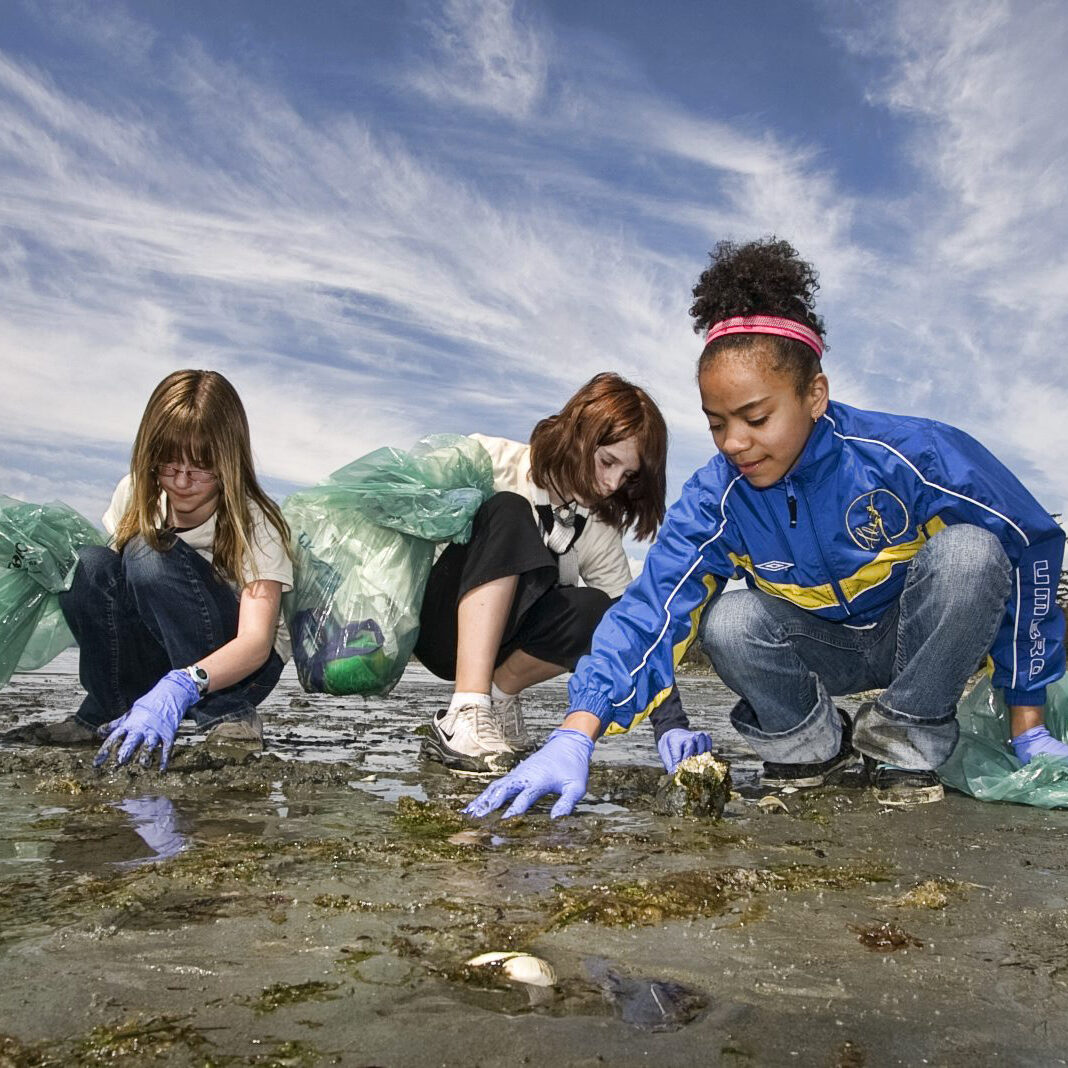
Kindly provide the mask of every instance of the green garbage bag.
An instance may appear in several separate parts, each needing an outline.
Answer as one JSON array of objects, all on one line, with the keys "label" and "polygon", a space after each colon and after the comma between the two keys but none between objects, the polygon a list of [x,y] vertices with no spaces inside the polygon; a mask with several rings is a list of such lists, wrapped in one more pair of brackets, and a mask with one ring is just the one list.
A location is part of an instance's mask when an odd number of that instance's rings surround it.
[{"label": "green garbage bag", "polygon": [[416,643],[422,598],[438,541],[467,542],[474,514],[493,491],[492,461],[483,447],[473,439],[457,435],[435,435],[422,439],[409,451],[381,448],[334,472],[325,483],[289,496],[282,507],[292,532],[295,561],[293,590],[284,597],[284,609],[293,643],[293,657],[304,690],[340,695],[386,693],[397,683]]},{"label": "green garbage bag", "polygon": [[[958,743],[950,757],[938,770],[944,784],[984,801],[1009,801],[1047,808],[1068,807],[1068,760],[1045,756],[1039,756],[1022,766],[1009,745],[1009,714],[1000,693],[992,688],[989,677],[984,675],[980,682],[963,698],[958,707],[957,716],[961,731]],[[1045,710],[1046,724],[1052,735],[1062,741],[1068,741],[1068,679],[1063,678],[1048,687]]]},{"label": "green garbage bag", "polygon": [[104,536],[81,515],[60,502],[38,505],[0,495],[0,664],[0,686],[5,685],[16,670],[30,670],[44,665],[75,642],[60,611],[57,594],[69,588],[79,548],[89,544],[104,544]]}]

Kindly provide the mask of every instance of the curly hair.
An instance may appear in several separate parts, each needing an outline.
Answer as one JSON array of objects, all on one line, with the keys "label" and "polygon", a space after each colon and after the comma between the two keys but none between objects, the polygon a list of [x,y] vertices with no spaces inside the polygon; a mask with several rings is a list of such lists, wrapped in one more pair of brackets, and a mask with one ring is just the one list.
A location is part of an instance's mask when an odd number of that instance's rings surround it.
[{"label": "curly hair", "polygon": [[[694,301],[690,309],[695,333],[704,333],[713,324],[729,318],[762,314],[788,318],[806,325],[823,338],[825,331],[823,319],[814,312],[815,295],[819,288],[818,274],[787,241],[772,236],[740,245],[730,241],[720,241],[710,255],[710,266],[703,271],[692,291]],[[719,338],[704,347],[698,365],[698,376],[711,365],[721,352],[760,348],[761,353],[771,350],[774,354],[772,369],[790,375],[800,396],[823,369],[815,351],[801,341],[771,335],[737,334]]]},{"label": "curly hair", "polygon": [[[590,502],[592,514],[621,532],[633,527],[636,538],[643,540],[653,536],[665,516],[667,435],[665,420],[655,402],[644,390],[613,373],[605,372],[595,376],[570,398],[559,413],[538,421],[531,435],[531,473],[534,483],[544,489],[553,489],[565,497],[574,494]],[[600,498],[594,475],[596,449],[635,437],[641,462],[638,472],[607,498]]]}]

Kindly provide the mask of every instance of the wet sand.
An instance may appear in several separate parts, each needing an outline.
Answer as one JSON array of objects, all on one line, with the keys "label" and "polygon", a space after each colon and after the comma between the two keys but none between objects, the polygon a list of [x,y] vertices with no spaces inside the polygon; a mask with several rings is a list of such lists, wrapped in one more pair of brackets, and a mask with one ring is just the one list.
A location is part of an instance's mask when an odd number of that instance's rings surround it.
[{"label": "wet sand", "polygon": [[[906,1065],[1064,1064],[1068,1058],[1068,813],[981,803],[950,793],[944,803],[902,811],[879,807],[854,775],[835,786],[759,805],[755,760],[726,723],[731,698],[714,677],[687,677],[682,694],[695,724],[711,731],[741,793],[718,822],[655,815],[651,809],[659,766],[648,727],[598,746],[590,793],[576,816],[551,824],[544,809],[519,821],[474,823],[457,814],[480,786],[419,762],[419,727],[447,698],[447,688],[416,667],[387,699],[337,699],[303,694],[290,668],[263,709],[270,747],[264,756],[214,753],[196,742],[180,748],[167,775],[133,769],[94,774],[89,749],[0,748],[0,1066],[130,1064],[223,1065]],[[74,659],[68,653],[48,671],[16,677],[0,696],[0,730],[39,717],[62,718],[78,703]],[[463,964],[477,952],[525,949],[552,963],[556,986],[528,988]],[[539,737],[559,720],[564,685],[540,686],[527,714]]]}]

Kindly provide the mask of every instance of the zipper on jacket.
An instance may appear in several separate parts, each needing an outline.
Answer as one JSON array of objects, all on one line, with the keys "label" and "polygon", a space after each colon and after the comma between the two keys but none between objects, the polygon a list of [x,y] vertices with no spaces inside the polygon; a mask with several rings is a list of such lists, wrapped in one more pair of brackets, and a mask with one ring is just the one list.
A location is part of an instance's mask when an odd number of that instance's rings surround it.
[{"label": "zipper on jacket", "polygon": [[[811,510],[806,506],[810,526],[813,532],[815,544],[825,571],[838,601],[838,605],[848,617],[851,614],[847,601],[837,579],[828,564],[819,535],[811,519]],[[796,499],[793,505],[796,509]],[[788,494],[792,492],[788,487]]]},{"label": "zipper on jacket", "polygon": [[790,528],[797,528],[797,501],[792,488],[789,477],[785,477],[785,483],[789,516],[789,524]]}]

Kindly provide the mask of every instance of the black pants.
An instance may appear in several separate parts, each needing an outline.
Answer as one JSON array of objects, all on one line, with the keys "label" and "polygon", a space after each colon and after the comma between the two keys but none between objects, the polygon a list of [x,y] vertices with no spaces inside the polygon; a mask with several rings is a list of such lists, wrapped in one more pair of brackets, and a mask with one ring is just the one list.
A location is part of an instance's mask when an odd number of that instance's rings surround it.
[{"label": "black pants", "polygon": [[501,491],[484,503],[474,518],[472,538],[466,545],[449,545],[435,563],[428,582],[421,612],[421,628],[414,655],[436,676],[451,681],[456,676],[457,626],[457,605],[466,592],[505,576],[518,576],[518,584],[495,663],[500,664],[517,650],[572,671],[579,658],[588,651],[593,632],[612,601],[604,592],[589,587],[560,587],[557,560],[545,545],[528,501],[520,495]]}]

